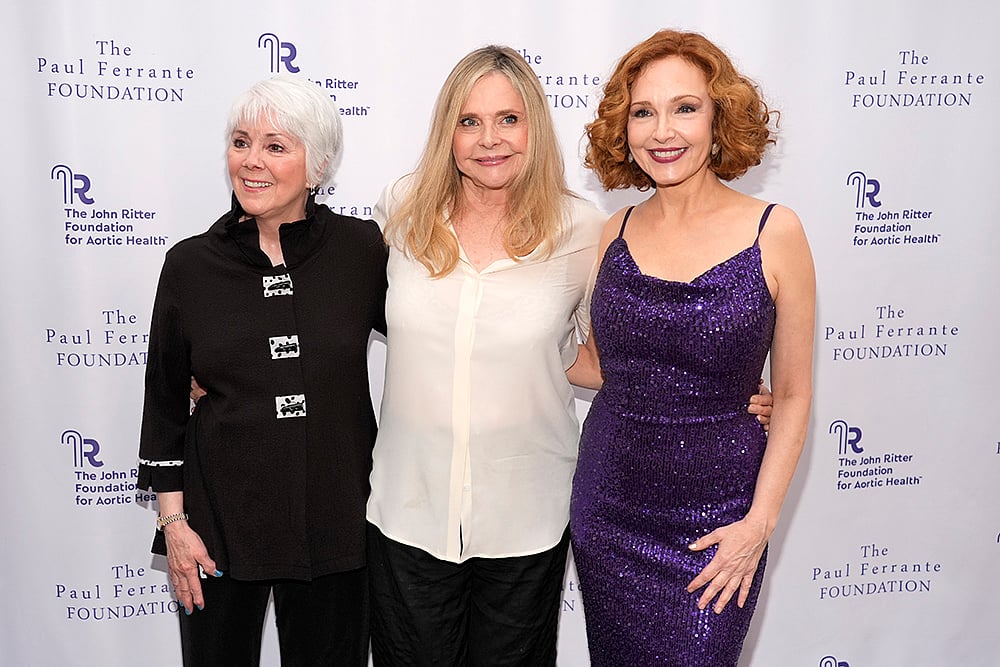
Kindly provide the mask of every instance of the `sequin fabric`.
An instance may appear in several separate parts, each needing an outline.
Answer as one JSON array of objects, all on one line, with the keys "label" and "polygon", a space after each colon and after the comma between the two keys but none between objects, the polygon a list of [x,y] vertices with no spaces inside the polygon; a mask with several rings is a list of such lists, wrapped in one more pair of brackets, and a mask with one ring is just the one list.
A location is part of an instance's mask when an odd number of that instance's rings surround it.
[{"label": "sequin fabric", "polygon": [[774,331],[774,305],[765,282],[757,243],[686,283],[663,280],[640,273],[625,240],[619,237],[608,246],[597,280],[591,313],[606,382],[595,398],[583,429],[571,505],[572,537],[593,667],[671,665],[688,667],[736,665],[757,599],[767,555],[761,560],[747,604],[740,610],[732,600],[720,615],[696,608],[700,592],[686,593],[686,585],[707,565],[716,549],[693,553],[686,546],[714,529],[741,519],[749,508],[766,443],[764,430],[745,409],[755,391]]}]

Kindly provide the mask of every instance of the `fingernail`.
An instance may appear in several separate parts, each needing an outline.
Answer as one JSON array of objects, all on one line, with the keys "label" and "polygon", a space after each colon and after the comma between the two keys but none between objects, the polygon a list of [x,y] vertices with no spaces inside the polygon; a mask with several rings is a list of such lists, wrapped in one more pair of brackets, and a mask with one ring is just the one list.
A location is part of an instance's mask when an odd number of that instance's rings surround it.
[{"label": "fingernail", "polygon": [[192,612],[192,610],[185,607],[184,609],[185,613],[185,615],[190,616]]},{"label": "fingernail", "polygon": [[202,604],[198,604],[196,605],[199,611],[204,609],[204,605]]},{"label": "fingernail", "polygon": [[218,578],[223,576],[223,572],[217,569],[214,572],[214,576]]}]

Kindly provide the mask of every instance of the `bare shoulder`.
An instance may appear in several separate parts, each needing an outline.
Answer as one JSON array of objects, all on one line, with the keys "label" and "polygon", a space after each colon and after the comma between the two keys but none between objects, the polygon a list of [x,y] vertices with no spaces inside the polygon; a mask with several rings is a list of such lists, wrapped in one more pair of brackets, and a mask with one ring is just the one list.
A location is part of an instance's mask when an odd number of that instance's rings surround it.
[{"label": "bare shoulder", "polygon": [[612,214],[606,221],[604,233],[607,234],[612,230],[616,236],[626,215],[630,209],[634,208],[634,206],[626,206]]},{"label": "bare shoulder", "polygon": [[614,213],[607,219],[602,232],[600,244],[600,250],[602,255],[613,240],[619,235],[623,221],[628,211],[633,207],[627,206]]},{"label": "bare shoulder", "polygon": [[775,245],[782,246],[789,244],[795,246],[807,243],[804,227],[798,215],[791,209],[779,204],[774,206],[767,218],[766,224],[760,234],[760,242],[762,247]]},{"label": "bare shoulder", "polygon": [[[793,232],[796,230],[802,230],[802,223],[795,211],[781,204],[775,204],[771,210],[763,232],[771,231],[781,233]],[[762,204],[762,208],[767,206]]]},{"label": "bare shoulder", "polygon": [[[815,271],[811,252],[802,222],[793,210],[777,204],[772,210],[763,229],[760,234],[759,243],[765,273],[769,278],[772,294],[787,293],[789,284],[805,289],[813,289],[815,278]],[[794,288],[791,293],[797,293]]]},{"label": "bare shoulder", "polygon": [[711,216],[727,227],[732,234],[744,239],[748,234],[751,241],[755,238],[763,217],[768,216],[760,237],[762,241],[765,235],[777,229],[785,230],[798,224],[798,218],[794,211],[784,206],[767,201],[730,188],[725,187],[715,209],[710,211]]}]

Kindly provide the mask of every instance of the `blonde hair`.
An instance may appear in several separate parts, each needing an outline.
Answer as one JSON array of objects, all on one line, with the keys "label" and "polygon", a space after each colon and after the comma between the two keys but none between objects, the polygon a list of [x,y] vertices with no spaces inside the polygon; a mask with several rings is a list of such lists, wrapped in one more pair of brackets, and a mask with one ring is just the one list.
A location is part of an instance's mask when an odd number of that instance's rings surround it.
[{"label": "blonde hair", "polygon": [[770,127],[772,112],[763,100],[754,82],[737,71],[731,60],[719,47],[698,33],[661,30],[634,47],[622,57],[605,86],[603,97],[599,104],[596,119],[585,128],[589,143],[585,158],[585,166],[593,170],[606,190],[634,187],[645,190],[656,184],[636,163],[628,161],[627,123],[631,101],[631,87],[650,63],[672,56],[680,57],[704,72],[715,111],[713,126],[713,139],[721,148],[710,160],[709,167],[720,179],[728,181],[740,177],[751,167],[759,164],[768,145],[776,142]]},{"label": "blonde hair", "polygon": [[422,263],[434,278],[448,275],[458,263],[459,251],[457,240],[446,224],[446,215],[460,209],[462,201],[461,175],[453,158],[453,138],[463,108],[475,83],[487,74],[498,72],[505,75],[524,102],[528,127],[528,140],[523,169],[508,188],[504,249],[513,258],[523,257],[541,246],[548,253],[558,244],[563,228],[565,196],[570,194],[565,182],[562,156],[544,94],[537,76],[517,52],[507,47],[491,45],[472,51],[458,62],[441,88],[435,106],[428,140],[413,177],[413,185],[386,224],[386,240]]}]

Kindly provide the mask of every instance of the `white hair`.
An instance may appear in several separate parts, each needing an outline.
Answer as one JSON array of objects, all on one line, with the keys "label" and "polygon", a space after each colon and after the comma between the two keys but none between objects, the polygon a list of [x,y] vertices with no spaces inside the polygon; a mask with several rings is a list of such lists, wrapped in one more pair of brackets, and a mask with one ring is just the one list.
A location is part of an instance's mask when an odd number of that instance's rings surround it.
[{"label": "white hair", "polygon": [[236,99],[231,108],[226,128],[227,143],[239,125],[268,121],[277,128],[301,141],[305,147],[307,180],[311,187],[319,187],[331,179],[342,150],[342,129],[339,110],[331,98],[320,86],[305,79],[284,75],[278,75],[258,82]]}]

